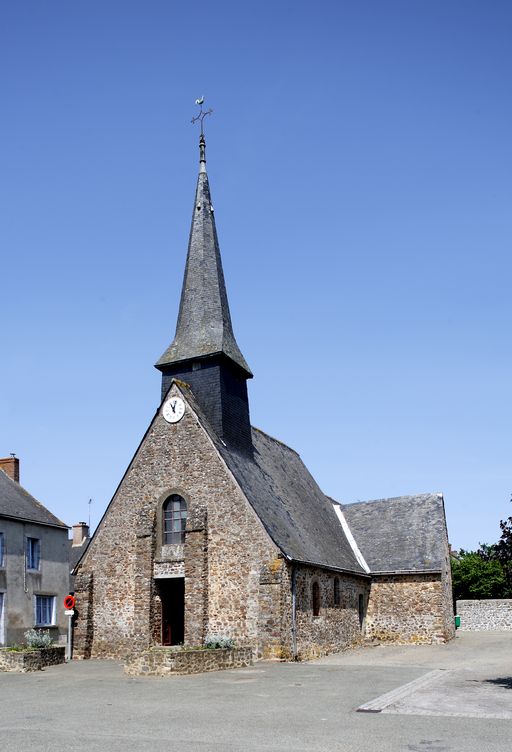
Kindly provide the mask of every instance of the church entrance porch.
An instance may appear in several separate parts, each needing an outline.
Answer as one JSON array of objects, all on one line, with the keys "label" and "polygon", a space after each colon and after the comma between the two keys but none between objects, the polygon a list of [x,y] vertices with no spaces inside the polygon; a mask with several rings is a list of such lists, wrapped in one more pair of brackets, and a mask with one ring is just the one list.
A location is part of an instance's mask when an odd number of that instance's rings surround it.
[{"label": "church entrance porch", "polygon": [[184,577],[168,578],[158,580],[158,589],[161,601],[161,611],[162,615],[161,624],[161,644],[165,646],[178,645],[184,643],[184,608],[185,604]]}]

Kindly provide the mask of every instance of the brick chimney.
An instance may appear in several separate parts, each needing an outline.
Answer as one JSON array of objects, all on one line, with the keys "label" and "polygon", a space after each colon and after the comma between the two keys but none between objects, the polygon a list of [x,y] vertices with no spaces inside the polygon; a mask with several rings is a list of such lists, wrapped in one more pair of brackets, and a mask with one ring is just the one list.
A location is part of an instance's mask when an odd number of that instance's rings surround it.
[{"label": "brick chimney", "polygon": [[19,458],[15,457],[13,453],[11,456],[6,458],[0,458],[0,469],[4,471],[11,479],[19,483]]},{"label": "brick chimney", "polygon": [[73,535],[72,542],[72,546],[81,546],[85,540],[89,538],[89,526],[84,522],[80,522],[72,526]]}]

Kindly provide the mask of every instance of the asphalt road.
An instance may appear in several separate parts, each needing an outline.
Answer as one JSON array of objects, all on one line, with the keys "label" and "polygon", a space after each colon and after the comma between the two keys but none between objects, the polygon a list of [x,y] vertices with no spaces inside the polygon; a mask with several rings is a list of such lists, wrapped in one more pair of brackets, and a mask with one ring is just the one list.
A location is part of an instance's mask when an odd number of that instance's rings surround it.
[{"label": "asphalt road", "polygon": [[[440,687],[437,702],[435,685],[425,713],[421,712],[421,690],[411,694],[413,708],[376,713],[355,712],[357,708],[435,669],[443,669],[449,677],[463,670],[481,678],[495,677],[512,680],[512,633],[459,633],[457,640],[446,646],[364,648],[305,664],[258,663],[251,668],[193,676],[166,678],[125,678],[120,664],[100,661],[75,662],[31,674],[0,674],[0,748],[6,752],[86,752],[175,752],[325,752],[329,750],[387,752],[499,752],[512,748],[512,720],[505,718],[464,716],[464,690],[454,706],[463,715],[442,715],[446,708],[446,687]],[[500,692],[501,702],[512,709],[512,686],[487,683],[484,688]],[[493,701],[487,697],[487,707],[493,708]],[[474,708],[474,697],[466,705]]]}]

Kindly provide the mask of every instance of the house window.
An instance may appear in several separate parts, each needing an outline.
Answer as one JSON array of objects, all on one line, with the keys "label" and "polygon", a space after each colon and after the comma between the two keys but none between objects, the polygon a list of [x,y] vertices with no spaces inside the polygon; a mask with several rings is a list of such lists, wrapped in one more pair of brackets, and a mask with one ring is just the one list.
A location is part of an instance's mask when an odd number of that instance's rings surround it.
[{"label": "house window", "polygon": [[338,577],[334,577],[334,604],[335,606],[339,606],[341,601],[340,598],[340,582]]},{"label": "house window", "polygon": [[177,494],[172,494],[165,502],[163,506],[163,543],[166,545],[184,543],[187,514],[187,506],[185,500]]},{"label": "house window", "polygon": [[40,570],[40,540],[35,538],[27,537],[26,542],[26,566],[27,570]]},{"label": "house window", "polygon": [[4,538],[4,533],[0,531],[0,568],[4,567],[4,554],[5,550],[4,545],[5,547]]},{"label": "house window", "polygon": [[35,626],[51,626],[55,624],[55,596],[41,595],[35,595]]},{"label": "house window", "polygon": [[319,616],[320,610],[320,588],[318,582],[315,581],[312,586],[312,590],[313,612],[313,616],[315,617]]}]

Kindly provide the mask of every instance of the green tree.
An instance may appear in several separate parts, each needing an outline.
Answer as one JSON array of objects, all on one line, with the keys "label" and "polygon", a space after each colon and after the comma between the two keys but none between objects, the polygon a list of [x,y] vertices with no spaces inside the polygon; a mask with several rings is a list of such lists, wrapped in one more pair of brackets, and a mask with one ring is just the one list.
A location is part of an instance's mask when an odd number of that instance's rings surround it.
[{"label": "green tree", "polygon": [[501,563],[506,580],[506,584],[505,593],[502,597],[512,598],[512,516],[505,520],[500,521],[501,537],[495,547],[495,555],[497,560]]},{"label": "green tree", "polygon": [[[468,552],[461,550],[458,556],[452,563],[452,574],[454,599],[477,599],[500,598],[506,597],[507,583],[503,565],[497,558],[484,559],[479,552]],[[484,547],[488,550],[494,547]]]}]

